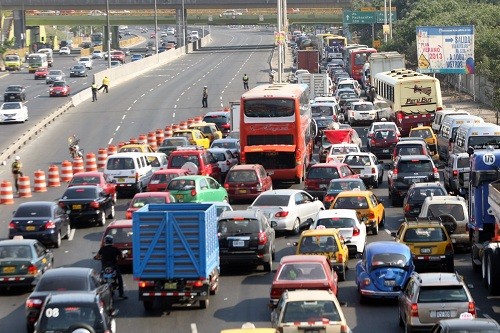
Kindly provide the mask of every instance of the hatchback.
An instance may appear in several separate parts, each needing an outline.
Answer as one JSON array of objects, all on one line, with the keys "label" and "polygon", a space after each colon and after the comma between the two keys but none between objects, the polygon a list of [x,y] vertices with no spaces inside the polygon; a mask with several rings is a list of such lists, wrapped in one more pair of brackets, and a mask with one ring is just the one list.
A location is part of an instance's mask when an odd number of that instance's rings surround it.
[{"label": "hatchback", "polygon": [[403,207],[405,218],[415,218],[419,216],[421,208],[423,203],[427,197],[439,196],[443,196],[447,195],[446,189],[444,187],[440,182],[426,182],[422,183],[415,183],[411,185],[404,199],[403,203]]},{"label": "hatchback", "polygon": [[409,141],[406,137],[405,139],[401,139],[396,145],[393,150],[392,159],[395,160],[399,156],[423,155],[429,155],[429,150],[426,142],[422,139],[412,138]]},{"label": "hatchback", "polygon": [[102,235],[101,242],[101,247],[105,245],[105,237],[109,235],[113,236],[113,245],[121,251],[129,251],[124,255],[118,259],[118,265],[122,267],[132,267],[132,261],[133,257],[132,248],[132,219],[126,220],[115,220],[110,223],[106,228]]},{"label": "hatchback", "polygon": [[209,201],[228,201],[228,196],[227,191],[213,178],[208,176],[192,175],[190,176],[183,176],[172,179],[168,184],[167,189],[174,198],[176,202],[197,202],[197,203]]},{"label": "hatchback", "polygon": [[70,77],[86,77],[88,76],[87,69],[84,65],[78,64],[70,68]]},{"label": "hatchback", "polygon": [[468,190],[467,186],[469,178],[470,171],[470,167],[469,154],[465,153],[459,153],[455,154],[450,154],[443,171],[443,178],[444,185],[446,189],[455,193],[456,194],[465,192]]},{"label": "hatchback", "polygon": [[211,145],[210,148],[221,148],[228,149],[237,157],[239,157],[241,149],[239,139],[231,138],[230,137],[226,137],[226,138],[214,140]]},{"label": "hatchback", "polygon": [[244,165],[236,165],[229,170],[224,183],[224,187],[227,191],[231,202],[239,200],[253,200],[261,193],[273,189],[272,179],[267,173],[263,166],[259,164],[246,164]]},{"label": "hatchback", "polygon": [[147,186],[147,192],[158,192],[165,191],[168,184],[172,179],[181,176],[185,176],[189,175],[189,171],[182,169],[161,169],[163,170],[158,170],[154,172]]},{"label": "hatchback", "polygon": [[370,152],[374,154],[379,158],[384,157],[390,157],[393,152],[396,145],[399,140],[399,138],[396,131],[392,129],[378,129],[373,132],[372,137],[367,139],[367,147]]}]

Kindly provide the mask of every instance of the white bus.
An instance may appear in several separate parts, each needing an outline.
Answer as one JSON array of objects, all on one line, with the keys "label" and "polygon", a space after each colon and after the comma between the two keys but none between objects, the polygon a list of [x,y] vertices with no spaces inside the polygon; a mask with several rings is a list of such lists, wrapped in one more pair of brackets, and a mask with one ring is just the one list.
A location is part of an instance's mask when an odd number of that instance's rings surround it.
[{"label": "white bus", "polygon": [[476,150],[488,149],[490,147],[496,149],[500,149],[500,126],[490,123],[482,123],[480,124],[466,124],[462,125],[458,128],[453,148],[453,153],[467,153],[469,148]]},{"label": "white bus", "polygon": [[38,67],[47,67],[48,69],[48,64],[47,55],[44,53],[34,53],[28,55],[28,60],[27,58],[28,65],[28,69],[30,73],[34,73]]},{"label": "white bus", "polygon": [[439,79],[407,69],[395,69],[387,72],[376,73],[374,81],[378,97],[382,99],[388,103],[395,115],[395,121],[403,137],[407,136],[412,127],[431,126],[436,112],[443,109],[443,105]]}]

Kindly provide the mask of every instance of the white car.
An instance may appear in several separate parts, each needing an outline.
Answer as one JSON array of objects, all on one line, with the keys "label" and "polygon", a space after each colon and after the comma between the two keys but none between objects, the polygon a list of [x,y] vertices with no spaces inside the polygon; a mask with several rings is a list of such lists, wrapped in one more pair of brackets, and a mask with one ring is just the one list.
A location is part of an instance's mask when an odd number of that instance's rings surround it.
[{"label": "white car", "polygon": [[91,10],[88,14],[88,16],[104,16],[108,15],[106,13],[99,10]]},{"label": "white car", "polygon": [[59,54],[61,55],[66,54],[66,55],[70,55],[71,51],[69,48],[70,47],[61,47],[59,50]]},{"label": "white car", "polygon": [[94,50],[92,54],[92,59],[104,59],[104,53],[102,51],[98,50]]},{"label": "white car", "polygon": [[374,108],[373,103],[364,101],[360,101],[352,103],[352,107],[347,113],[347,120],[349,124],[353,125],[359,123],[372,123],[376,119],[377,113]]},{"label": "white car", "polygon": [[21,102],[6,102],[1,105],[0,110],[0,123],[24,122],[28,120],[28,110],[26,106]]},{"label": "white car", "polygon": [[80,57],[78,61],[79,64],[85,65],[87,69],[91,70],[93,66],[93,61],[91,57]]},{"label": "white car", "polygon": [[329,151],[326,157],[326,163],[335,162],[341,162],[344,158],[346,154],[351,153],[356,153],[361,152],[360,148],[357,144],[351,143],[343,143],[339,144],[332,144],[329,149]]},{"label": "white car", "polygon": [[382,121],[378,122],[373,122],[369,128],[364,130],[368,130],[367,137],[370,138],[374,135],[375,131],[376,130],[383,129],[387,129],[394,130],[397,136],[401,136],[400,132],[397,126],[394,122],[386,121]]},{"label": "white car", "polygon": [[314,198],[306,192],[302,190],[291,189],[268,190],[260,194],[247,209],[260,209],[265,214],[272,226],[277,231],[291,231],[293,234],[298,235],[301,227],[311,225],[317,213],[321,210],[325,209],[322,202]]},{"label": "white car", "polygon": [[360,152],[358,153],[350,153],[346,154],[342,162],[350,166],[354,173],[359,174],[360,177],[364,182],[366,186],[371,186],[376,189],[381,184],[383,180],[384,168],[383,161],[379,161],[376,156],[372,153],[368,152]]},{"label": "white car", "polygon": [[349,254],[358,254],[363,253],[367,237],[366,227],[365,223],[361,223],[355,210],[347,209],[327,209],[329,210],[320,211],[317,215],[313,224],[312,224],[310,229],[325,228],[334,228],[338,229],[343,237],[346,241],[349,250]]},{"label": "white car", "polygon": [[337,89],[343,89],[348,88],[354,90],[359,97],[361,94],[361,87],[358,82],[359,81],[353,80],[343,80],[339,82],[337,86]]},{"label": "white car", "polygon": [[221,170],[221,173],[224,178],[225,176],[231,167],[237,164],[238,164],[238,160],[229,149],[221,148],[209,148],[208,150],[217,161],[218,164]]}]

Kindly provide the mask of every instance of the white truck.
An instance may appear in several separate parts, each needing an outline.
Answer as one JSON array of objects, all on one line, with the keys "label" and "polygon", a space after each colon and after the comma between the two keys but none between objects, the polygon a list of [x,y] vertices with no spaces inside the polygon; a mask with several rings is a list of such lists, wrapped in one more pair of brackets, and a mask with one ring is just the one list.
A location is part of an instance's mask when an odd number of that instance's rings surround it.
[{"label": "white truck", "polygon": [[238,99],[237,101],[233,101],[229,103],[230,105],[230,111],[231,115],[230,119],[231,123],[231,131],[239,131],[240,125],[240,102]]},{"label": "white truck", "polygon": [[362,77],[362,81],[363,87],[367,93],[370,86],[373,86],[373,81],[377,73],[388,71],[399,68],[405,68],[405,58],[404,54],[400,54],[394,51],[389,52],[372,53],[363,68]]},{"label": "white truck", "polygon": [[331,96],[332,94],[333,84],[328,74],[310,74],[307,73],[303,74],[299,74],[297,78],[297,83],[302,84],[307,84],[309,87],[309,94],[310,101],[314,99],[321,96]]}]

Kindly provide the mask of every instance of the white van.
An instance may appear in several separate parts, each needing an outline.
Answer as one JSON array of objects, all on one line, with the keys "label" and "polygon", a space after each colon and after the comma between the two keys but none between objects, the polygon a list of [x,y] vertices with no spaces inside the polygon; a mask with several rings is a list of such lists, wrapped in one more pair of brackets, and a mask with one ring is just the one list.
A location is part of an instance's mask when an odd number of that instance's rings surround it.
[{"label": "white van", "polygon": [[459,153],[468,152],[469,147],[475,150],[487,149],[491,146],[494,149],[500,149],[500,126],[492,123],[483,123],[479,124],[467,124],[461,125],[458,129],[453,148],[453,153]]},{"label": "white van", "polygon": [[163,153],[160,152],[156,153],[145,153],[150,164],[154,172],[159,171],[157,170],[167,169],[168,163],[168,157]]},{"label": "white van", "polygon": [[47,57],[48,67],[52,67],[53,65],[53,50],[49,48],[42,48],[37,51],[37,53],[42,53],[46,54]]},{"label": "white van", "polygon": [[453,150],[454,141],[457,133],[458,128],[462,125],[467,124],[480,124],[485,121],[480,117],[471,115],[454,115],[447,115],[443,121],[441,125],[441,129],[437,134],[437,138],[438,152],[441,159],[447,160],[449,155]]},{"label": "white van", "polygon": [[131,192],[136,193],[141,192],[146,188],[153,173],[153,170],[151,164],[148,160],[147,154],[138,152],[116,153],[107,158],[104,173],[109,179],[116,183],[117,192]]},{"label": "white van", "polygon": [[455,113],[458,112],[454,109],[442,109],[444,110],[439,110],[435,113],[435,117],[433,122],[431,126],[434,132],[435,133],[439,133],[442,122],[443,121],[445,116],[451,114],[461,114],[459,113]]}]

